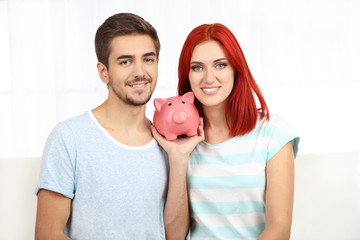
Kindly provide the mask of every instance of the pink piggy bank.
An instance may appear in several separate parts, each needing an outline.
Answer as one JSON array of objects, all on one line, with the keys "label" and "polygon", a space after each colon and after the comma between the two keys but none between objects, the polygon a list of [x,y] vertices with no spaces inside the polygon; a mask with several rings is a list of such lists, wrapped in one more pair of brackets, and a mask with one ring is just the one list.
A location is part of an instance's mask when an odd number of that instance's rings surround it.
[{"label": "pink piggy bank", "polygon": [[181,96],[172,97],[164,99],[158,98],[154,100],[155,111],[153,119],[154,125],[157,131],[167,139],[165,140],[171,141],[177,139],[177,136],[184,134],[188,136],[193,136],[197,135],[197,131],[200,121],[199,114],[194,104],[194,96],[193,92],[188,92]]}]

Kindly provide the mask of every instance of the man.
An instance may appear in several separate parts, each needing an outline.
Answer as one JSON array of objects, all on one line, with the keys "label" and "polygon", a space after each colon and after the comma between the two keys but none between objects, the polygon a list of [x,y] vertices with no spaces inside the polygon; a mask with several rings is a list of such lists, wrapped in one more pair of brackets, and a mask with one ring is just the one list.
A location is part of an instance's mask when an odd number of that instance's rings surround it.
[{"label": "man", "polygon": [[45,147],[39,183],[37,187],[38,203],[35,235],[37,239],[184,239],[188,230],[188,207],[186,199],[186,181],[187,157],[195,145],[204,138],[199,126],[200,135],[178,142],[170,143],[166,146],[169,156],[162,150],[152,136],[151,123],[145,116],[145,104],[149,101],[156,85],[158,74],[158,62],[160,43],[155,29],[147,22],[136,14],[122,13],[110,17],[99,27],[95,39],[95,45],[98,62],[97,66],[100,78],[108,87],[108,97],[104,103],[92,110],[58,124],[50,135]]}]

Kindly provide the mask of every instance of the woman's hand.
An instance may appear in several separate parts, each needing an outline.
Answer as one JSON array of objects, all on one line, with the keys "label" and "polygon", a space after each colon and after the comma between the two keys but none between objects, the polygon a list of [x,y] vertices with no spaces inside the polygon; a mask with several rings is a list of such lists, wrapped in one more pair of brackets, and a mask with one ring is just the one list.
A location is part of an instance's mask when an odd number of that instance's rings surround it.
[{"label": "woman's hand", "polygon": [[200,122],[198,128],[198,133],[196,136],[188,137],[180,137],[173,141],[167,141],[163,136],[159,134],[153,125],[151,125],[151,130],[154,137],[167,153],[169,157],[169,159],[179,159],[188,158],[190,154],[196,146],[199,143],[205,139],[203,125],[203,118],[200,118]]},{"label": "woman's hand", "polygon": [[151,125],[151,130],[154,137],[162,147],[166,151],[168,155],[170,168],[169,171],[168,192],[164,209],[164,220],[166,239],[184,239],[189,229],[189,214],[187,188],[187,179],[188,159],[190,154],[194,149],[198,143],[204,140],[203,120],[201,117],[198,129],[198,133],[196,136],[188,137],[180,137],[173,141],[167,141],[164,137],[159,134],[153,125]]}]

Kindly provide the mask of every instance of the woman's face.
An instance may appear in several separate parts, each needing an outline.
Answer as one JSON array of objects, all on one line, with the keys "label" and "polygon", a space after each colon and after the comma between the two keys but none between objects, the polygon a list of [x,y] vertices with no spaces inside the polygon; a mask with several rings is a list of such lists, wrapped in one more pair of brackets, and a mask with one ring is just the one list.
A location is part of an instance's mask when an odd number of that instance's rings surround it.
[{"label": "woman's face", "polygon": [[194,94],[204,107],[210,107],[214,106],[225,105],[234,85],[234,78],[235,72],[226,55],[221,45],[216,40],[209,40],[199,44],[194,48],[190,63],[189,77],[191,88]]}]

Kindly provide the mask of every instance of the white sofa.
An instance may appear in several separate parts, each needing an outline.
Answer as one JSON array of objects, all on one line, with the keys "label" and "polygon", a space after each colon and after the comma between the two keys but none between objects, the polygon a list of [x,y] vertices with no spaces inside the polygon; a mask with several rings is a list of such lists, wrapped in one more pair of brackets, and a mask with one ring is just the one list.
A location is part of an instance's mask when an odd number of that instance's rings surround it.
[{"label": "white sofa", "polygon": [[27,240],[34,239],[34,230],[36,214],[36,202],[37,200],[34,192],[38,179],[41,161],[39,157],[37,158],[22,158],[0,159],[0,240]]},{"label": "white sofa", "polygon": [[295,194],[293,218],[292,233],[291,240],[360,240],[360,150],[344,153],[340,153],[305,155],[299,155],[295,163],[296,170],[295,181]]},{"label": "white sofa", "polygon": [[[360,240],[360,150],[346,153],[299,155],[296,161],[296,178],[294,212],[291,240]],[[34,193],[34,189],[37,183],[40,166],[40,158],[25,158],[21,159],[0,159],[0,239],[9,240],[27,240],[34,239],[34,230],[36,214],[36,197]]]}]

